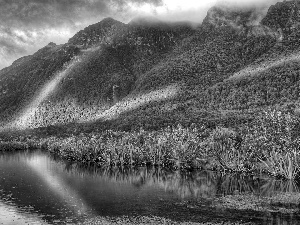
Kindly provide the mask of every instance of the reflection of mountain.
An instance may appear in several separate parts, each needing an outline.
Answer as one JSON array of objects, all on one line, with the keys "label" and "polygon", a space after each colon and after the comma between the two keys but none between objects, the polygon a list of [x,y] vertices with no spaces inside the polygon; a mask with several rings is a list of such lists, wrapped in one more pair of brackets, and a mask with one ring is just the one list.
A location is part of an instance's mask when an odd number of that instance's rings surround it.
[{"label": "reflection of mountain", "polygon": [[[54,161],[41,153],[28,154],[24,153],[17,154],[6,154],[0,156],[0,208],[4,207],[7,211],[13,208],[13,215],[23,218],[23,212],[32,215],[32,220],[36,217],[51,223],[55,220],[77,222],[87,217],[95,215],[106,216],[154,215],[175,220],[182,218],[193,218],[192,221],[211,221],[212,217],[221,220],[228,217],[228,211],[211,208],[214,199],[224,196],[253,196],[257,198],[274,195],[287,197],[295,196],[296,186],[287,182],[266,179],[249,177],[241,175],[225,175],[208,171],[188,172],[172,172],[156,168],[116,168],[102,169],[94,167],[88,168],[77,165]],[[241,211],[235,210],[229,212],[232,219],[239,218]],[[243,213],[244,219],[255,215],[250,213]],[[255,216],[262,218],[258,211]]]},{"label": "reflection of mountain", "polygon": [[2,195],[0,191],[0,196],[4,203],[11,203],[8,207],[16,207],[15,211],[20,213],[16,215],[21,218],[25,215],[37,215],[42,220],[48,221],[50,224],[53,220],[64,221],[68,220],[74,222],[88,213],[88,209],[81,199],[72,188],[65,184],[63,179],[61,179],[60,174],[55,174],[51,168],[52,166],[56,167],[60,165],[52,165],[47,161],[47,157],[39,154],[33,155],[28,155],[24,157],[24,154],[15,154],[17,155],[0,156],[0,170],[2,181],[0,178],[0,190],[2,190]]},{"label": "reflection of mountain", "polygon": [[44,182],[47,186],[52,192],[57,194],[70,208],[74,208],[73,211],[80,215],[88,213],[89,210],[87,205],[82,200],[81,196],[79,196],[77,192],[70,186],[65,183],[62,177],[60,177],[60,174],[56,172],[58,165],[56,164],[49,164],[49,159],[45,156],[37,156],[32,159],[26,160],[26,165],[34,171]]}]

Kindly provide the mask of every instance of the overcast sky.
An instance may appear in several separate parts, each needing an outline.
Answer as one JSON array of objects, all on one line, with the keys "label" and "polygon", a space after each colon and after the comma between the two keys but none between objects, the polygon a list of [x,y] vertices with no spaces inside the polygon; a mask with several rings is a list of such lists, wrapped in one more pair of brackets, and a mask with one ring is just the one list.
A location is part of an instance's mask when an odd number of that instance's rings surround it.
[{"label": "overcast sky", "polygon": [[[13,61],[22,56],[32,54],[52,41],[58,44],[64,43],[78,31],[91,24],[98,22],[104,18],[109,16],[126,23],[136,16],[155,16],[161,19],[170,20],[188,20],[200,23],[206,15],[208,9],[221,0],[0,0],[0,69],[10,65]],[[240,4],[269,5],[273,3],[277,0],[227,0]]]}]

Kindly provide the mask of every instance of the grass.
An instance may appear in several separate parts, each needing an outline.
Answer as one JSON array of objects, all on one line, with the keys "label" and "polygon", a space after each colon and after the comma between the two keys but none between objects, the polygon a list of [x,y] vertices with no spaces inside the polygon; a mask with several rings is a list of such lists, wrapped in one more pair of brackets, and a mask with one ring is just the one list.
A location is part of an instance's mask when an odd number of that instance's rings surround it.
[{"label": "grass", "polygon": [[283,112],[276,110],[268,110],[263,113],[250,128],[247,128],[247,133],[244,139],[245,143],[244,147],[247,152],[250,152],[250,157],[254,158],[259,161],[260,167],[263,170],[275,176],[282,177],[286,179],[296,179],[299,174],[299,157],[300,141],[298,133],[299,131],[299,116],[294,114],[291,112]]},{"label": "grass", "polygon": [[22,138],[16,138],[9,141],[5,141],[0,139],[0,152],[8,151],[27,150],[34,149],[38,149],[41,147],[37,141],[37,140],[29,138],[24,138],[20,137]]},{"label": "grass", "polygon": [[242,171],[244,169],[247,159],[247,154],[242,154],[242,150],[238,148],[236,137],[237,139],[236,133],[232,130],[226,128],[222,128],[218,127],[210,134],[209,144],[210,144],[213,156],[216,158],[224,170]]},{"label": "grass", "polygon": [[263,163],[262,168],[266,170],[270,173],[276,176],[278,176],[286,178],[290,180],[295,179],[299,174],[300,168],[299,157],[299,153],[294,150],[293,152],[281,153],[273,151],[271,152],[269,157],[268,158],[264,160],[259,160]]},{"label": "grass", "polygon": [[82,134],[78,136],[71,136],[67,138],[46,138],[39,141],[40,145],[51,152],[65,159],[85,163],[91,163],[100,166],[117,166],[140,165],[152,165],[175,168],[200,168],[204,165],[201,159],[207,154],[205,148],[201,148],[202,141],[199,129],[184,128],[180,126],[167,128],[159,131],[147,131],[141,130],[133,132],[123,132],[105,131],[101,133]]},{"label": "grass", "polygon": [[102,217],[97,217],[86,220],[83,224],[86,225],[95,225],[99,224],[103,225],[124,224],[124,225],[137,224],[142,224],[146,225],[159,224],[186,225],[227,225],[231,224],[240,225],[250,225],[255,223],[234,222],[236,223],[228,222],[182,222],[172,221],[172,220],[161,217],[153,216],[145,216],[131,217],[127,217],[123,216],[123,217],[114,218]]},{"label": "grass", "polygon": [[8,137],[0,141],[1,150],[7,150],[37,148],[42,148],[66,160],[79,162],[83,164],[94,165],[101,167],[114,166],[140,166],[149,165],[175,169],[212,169],[235,172],[265,172],[275,176],[290,180],[294,180],[298,178],[300,170],[299,158],[300,140],[297,133],[299,120],[298,116],[288,112],[269,110],[260,115],[253,123],[235,130],[230,128],[218,127],[214,129],[203,125],[197,127],[195,124],[189,127],[184,127],[180,125],[156,130],[138,130],[129,132],[108,130],[99,132],[84,133],[61,136],[53,136],[37,137],[33,135],[25,137],[20,136],[14,138]]}]

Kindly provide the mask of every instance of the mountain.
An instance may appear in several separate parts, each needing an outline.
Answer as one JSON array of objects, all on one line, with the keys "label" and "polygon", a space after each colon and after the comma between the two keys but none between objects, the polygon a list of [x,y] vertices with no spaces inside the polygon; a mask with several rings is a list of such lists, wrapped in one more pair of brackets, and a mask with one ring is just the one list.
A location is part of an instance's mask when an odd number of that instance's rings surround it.
[{"label": "mountain", "polygon": [[150,26],[141,24],[137,25],[133,24],[127,25],[107,17],[100,22],[90,26],[79,32],[65,44],[58,46],[51,43],[32,55],[16,61],[12,66],[2,70],[0,74],[0,81],[2,94],[0,98],[1,107],[0,112],[3,124],[12,124],[32,127],[43,126],[56,123],[64,123],[77,121],[81,118],[102,110],[113,104],[113,86],[119,86],[118,99],[123,98],[136,89],[135,85],[142,74],[149,70],[156,64],[164,59],[181,40],[195,32],[189,25],[182,24],[156,23]]},{"label": "mountain", "polygon": [[189,125],[193,123],[205,122],[214,126],[220,124],[232,125],[241,123],[250,119],[259,111],[269,106],[284,107],[289,103],[298,106],[299,88],[299,5],[296,1],[284,1],[271,6],[265,16],[258,8],[232,8],[225,5],[218,5],[210,9],[201,25],[195,26],[186,22],[176,23],[166,22],[151,18],[136,18],[127,25],[111,18],[107,18],[80,31],[65,44],[61,45],[49,44],[34,54],[17,60],[10,66],[0,71],[0,114],[3,124],[24,128],[31,128],[74,124],[86,130],[103,129],[137,129],[141,127],[153,129],[178,123]]},{"label": "mountain", "polygon": [[298,106],[299,90],[299,52],[299,33],[300,5],[295,1],[284,1],[276,4],[270,7],[267,14],[262,20],[260,26],[268,27],[276,35],[277,40],[271,48],[267,48],[265,52],[259,56],[251,63],[232,74],[230,77],[215,85],[209,88],[205,92],[205,96],[201,99],[202,104],[212,104],[218,107],[229,109],[244,109],[271,106],[289,103],[294,104]]}]

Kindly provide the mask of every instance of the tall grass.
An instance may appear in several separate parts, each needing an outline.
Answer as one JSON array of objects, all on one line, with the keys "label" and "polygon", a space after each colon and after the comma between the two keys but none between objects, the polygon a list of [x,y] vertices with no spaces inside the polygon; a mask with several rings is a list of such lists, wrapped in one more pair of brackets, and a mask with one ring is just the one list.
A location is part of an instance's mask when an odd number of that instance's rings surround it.
[{"label": "tall grass", "polygon": [[260,163],[260,168],[268,172],[273,175],[283,177],[287,179],[295,179],[299,175],[300,165],[299,161],[300,147],[300,139],[298,131],[299,117],[290,112],[283,112],[276,110],[269,110],[264,112],[262,116],[253,124],[247,128],[245,136],[245,145],[244,147],[246,151],[251,152],[253,158]]},{"label": "tall grass", "polygon": [[264,160],[259,159],[262,163],[262,169],[264,169],[270,173],[276,176],[278,176],[286,178],[290,180],[294,179],[298,176],[300,169],[300,163],[299,152],[295,151],[283,153],[272,151],[269,155],[269,157]]},{"label": "tall grass", "polygon": [[255,122],[236,131],[232,129],[221,127],[211,129],[204,126],[198,127],[194,126],[186,128],[180,125],[153,131],[140,130],[129,132],[108,130],[103,132],[83,133],[66,137],[26,138],[17,138],[7,141],[1,140],[0,149],[18,149],[37,148],[41,147],[55,154],[64,159],[99,166],[129,166],[152,165],[173,168],[196,169],[204,168],[215,169],[237,172],[258,172],[263,171],[275,176],[291,180],[296,179],[300,174],[300,140],[298,132],[299,117],[288,112],[282,112],[274,110],[269,110],[260,115]]},{"label": "tall grass", "polygon": [[246,154],[238,147],[237,142],[237,133],[231,129],[218,127],[211,133],[209,140],[208,141],[211,151],[212,156],[219,162],[221,166],[224,170],[239,171],[244,170],[248,160],[247,154]]},{"label": "tall grass", "polygon": [[196,128],[184,128],[180,125],[176,127],[171,127],[157,131],[147,131],[141,130],[133,132],[119,132],[107,131],[100,133],[82,134],[78,136],[71,136],[67,138],[48,138],[40,140],[40,145],[52,152],[68,160],[78,161],[84,163],[90,163],[102,166],[115,166],[138,165],[157,165],[165,167],[180,168],[201,168],[204,164],[202,159],[206,159],[208,154],[207,149],[203,148],[204,144],[201,135],[204,135],[204,131]]}]

